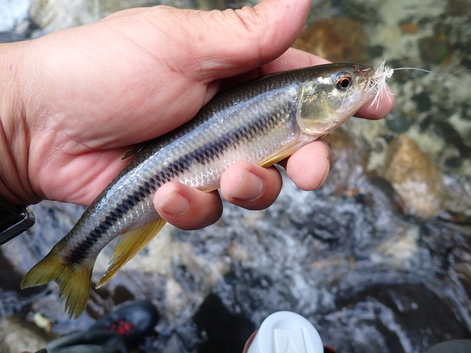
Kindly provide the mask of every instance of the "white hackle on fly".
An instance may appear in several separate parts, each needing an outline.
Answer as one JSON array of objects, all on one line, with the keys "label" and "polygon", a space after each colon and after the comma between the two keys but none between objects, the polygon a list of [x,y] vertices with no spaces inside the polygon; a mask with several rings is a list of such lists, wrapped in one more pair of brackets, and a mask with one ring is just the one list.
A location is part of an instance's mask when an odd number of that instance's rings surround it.
[{"label": "white hackle on fly", "polygon": [[369,89],[376,91],[375,95],[370,105],[371,106],[375,106],[377,109],[378,107],[384,90],[388,98],[391,102],[390,96],[392,93],[385,88],[387,87],[386,80],[389,79],[393,74],[395,70],[385,65],[385,60],[384,58],[379,66],[376,70],[374,75],[371,80],[371,88]]}]

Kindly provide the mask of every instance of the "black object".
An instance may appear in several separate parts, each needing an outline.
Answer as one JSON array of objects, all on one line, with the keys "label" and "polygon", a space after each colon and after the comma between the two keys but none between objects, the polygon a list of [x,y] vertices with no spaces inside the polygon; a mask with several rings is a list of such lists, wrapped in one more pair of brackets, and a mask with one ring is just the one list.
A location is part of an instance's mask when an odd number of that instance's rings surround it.
[{"label": "black object", "polygon": [[133,301],[125,302],[117,307],[98,321],[85,331],[74,332],[65,336],[56,339],[47,344],[46,348],[48,353],[128,353],[128,347],[132,346],[152,332],[159,319],[159,314],[156,308],[150,301],[144,300]]},{"label": "black object", "polygon": [[147,335],[151,333],[154,327],[157,323],[159,319],[159,314],[156,308],[150,301],[144,300],[133,301],[125,302],[118,306],[112,311],[97,321],[91,326],[90,330],[96,330],[98,329],[112,332],[123,337],[127,346],[133,345]]},{"label": "black object", "polygon": [[6,201],[0,197],[0,245],[2,245],[28,229],[35,224],[35,218],[33,213],[26,208],[18,207],[11,205]]},{"label": "black object", "polygon": [[224,306],[222,299],[216,293],[210,293],[205,299],[193,317],[193,320],[196,325],[201,336],[206,338],[198,346],[197,353],[239,353],[243,352],[245,344],[251,335],[256,329],[254,323],[248,318],[242,314],[234,313]]}]

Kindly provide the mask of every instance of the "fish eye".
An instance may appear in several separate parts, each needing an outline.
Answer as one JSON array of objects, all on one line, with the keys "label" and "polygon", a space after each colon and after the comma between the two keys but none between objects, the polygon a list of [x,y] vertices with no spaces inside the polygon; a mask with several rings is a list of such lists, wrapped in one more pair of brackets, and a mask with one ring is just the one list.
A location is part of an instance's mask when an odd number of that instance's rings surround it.
[{"label": "fish eye", "polygon": [[351,86],[353,81],[352,78],[351,74],[347,72],[339,72],[341,73],[337,73],[334,77],[334,83],[337,89],[341,90],[342,91],[348,90]]}]

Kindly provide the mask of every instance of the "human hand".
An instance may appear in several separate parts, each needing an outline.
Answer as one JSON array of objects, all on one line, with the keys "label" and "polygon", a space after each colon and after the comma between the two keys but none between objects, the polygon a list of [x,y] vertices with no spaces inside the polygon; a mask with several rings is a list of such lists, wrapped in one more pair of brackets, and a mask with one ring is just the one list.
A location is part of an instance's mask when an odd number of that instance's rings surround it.
[{"label": "human hand", "polygon": [[[0,193],[13,203],[28,204],[47,199],[88,205],[127,162],[120,159],[129,146],[164,134],[192,118],[200,108],[214,96],[221,86],[226,87],[242,81],[275,72],[326,63],[322,58],[288,48],[300,33],[310,7],[310,2],[286,0],[265,0],[253,8],[207,12],[160,7],[126,10],[93,24],[55,33],[33,41],[2,45],[4,54],[0,59],[0,81],[7,95],[1,97],[0,117],[3,129],[0,133],[0,152],[8,157],[0,167]],[[170,183],[158,189],[154,201],[157,210],[163,218],[182,229],[197,228],[216,222],[223,210],[218,192],[206,193],[175,183]],[[230,202],[249,209],[262,209],[274,202],[281,188],[281,177],[275,168],[266,169],[241,161],[227,170],[221,180],[221,194]],[[320,186],[330,170],[331,152],[324,142],[317,141],[302,148],[284,162],[288,175],[300,188],[310,190]],[[358,115],[372,119],[382,117],[391,109],[392,103],[383,98],[379,107],[363,108]]]}]

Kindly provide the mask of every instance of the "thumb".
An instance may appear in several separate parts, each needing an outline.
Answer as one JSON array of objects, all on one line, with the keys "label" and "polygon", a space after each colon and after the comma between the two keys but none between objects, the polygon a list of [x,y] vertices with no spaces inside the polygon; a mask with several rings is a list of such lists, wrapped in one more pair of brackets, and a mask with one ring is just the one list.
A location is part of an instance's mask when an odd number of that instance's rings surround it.
[{"label": "thumb", "polygon": [[[254,69],[275,59],[288,49],[298,36],[303,28],[309,11],[312,0],[264,0],[257,5],[235,10],[215,11],[180,11],[166,7],[157,7],[155,14],[160,21],[165,18],[174,30],[168,32],[174,46],[178,46],[179,56],[178,64],[182,70],[193,77],[196,82],[208,82],[241,74]],[[175,30],[176,27],[183,27],[183,30]],[[163,17],[162,11],[168,12]],[[176,54],[170,50],[169,55]]]},{"label": "thumb", "polygon": [[273,60],[279,56],[289,48],[299,35],[303,28],[311,5],[311,1],[297,0],[264,0],[253,8],[245,7],[239,10],[227,10],[215,14],[213,21],[209,22],[208,31],[225,34],[221,36],[208,37],[214,42],[208,46],[214,50],[202,52],[202,62],[207,64],[204,71],[211,76],[207,79],[219,79],[222,71],[225,77],[234,76],[256,68]]}]

